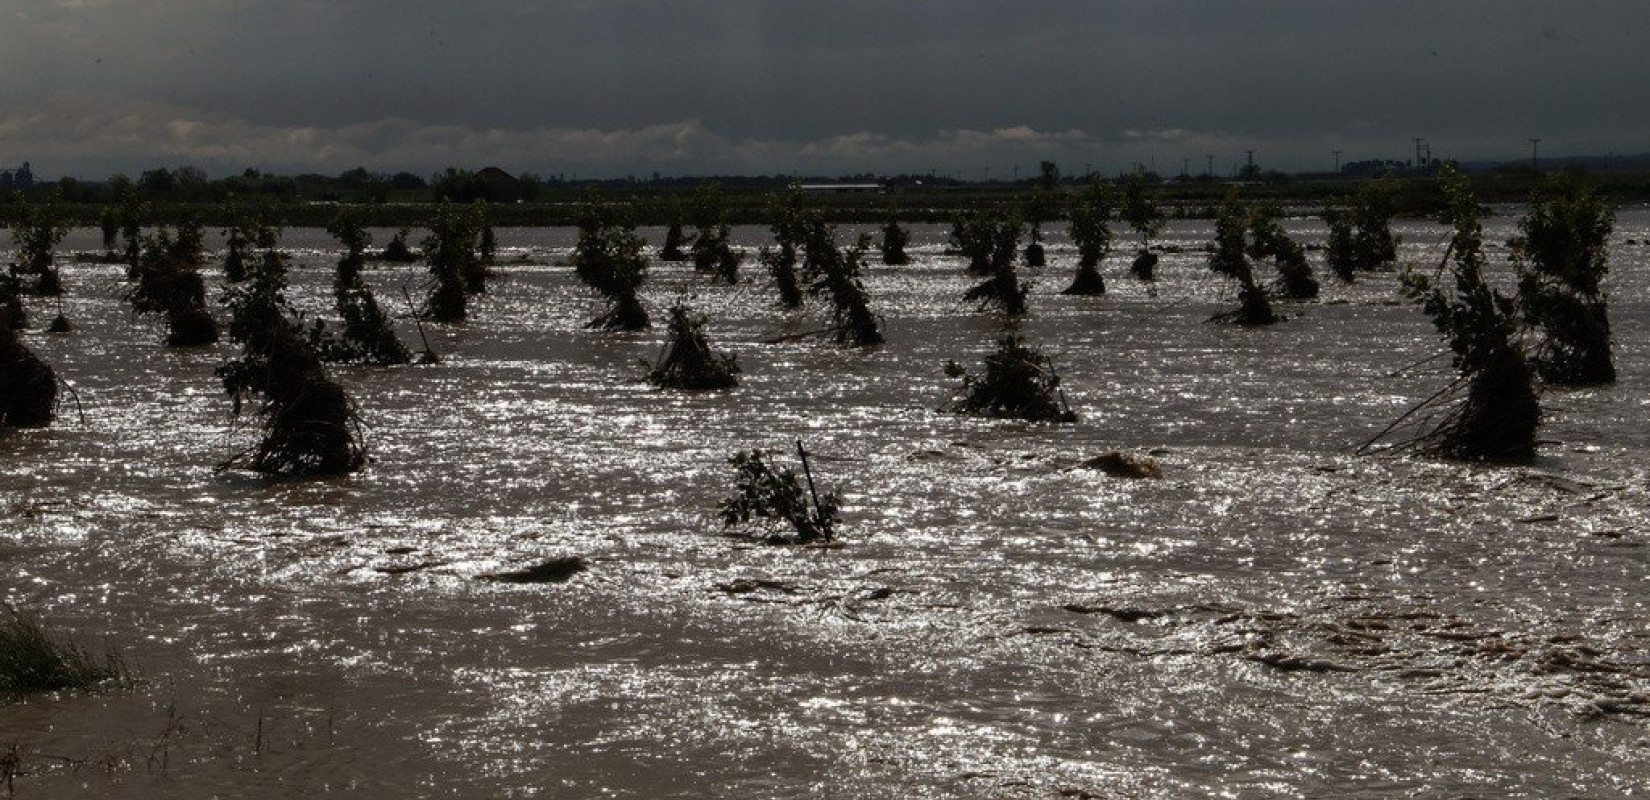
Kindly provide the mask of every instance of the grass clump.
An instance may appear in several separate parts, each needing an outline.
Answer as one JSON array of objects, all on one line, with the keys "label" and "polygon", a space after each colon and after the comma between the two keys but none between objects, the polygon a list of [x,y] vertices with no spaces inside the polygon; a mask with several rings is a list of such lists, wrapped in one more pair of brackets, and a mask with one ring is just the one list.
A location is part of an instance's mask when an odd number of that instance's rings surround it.
[{"label": "grass clump", "polygon": [[1571,177],[1556,178],[1546,197],[1536,197],[1527,215],[1519,221],[1520,235],[1511,242],[1519,276],[1519,303],[1525,322],[1542,333],[1545,340],[1534,356],[1534,365],[1544,382],[1557,385],[1584,386],[1612,383],[1615,379],[1606,296],[1600,285],[1607,273],[1607,241],[1613,227],[1613,214],[1595,195],[1579,188]]},{"label": "grass clump", "polygon": [[767,523],[771,533],[761,538],[769,544],[828,544],[835,540],[835,528],[840,522],[840,498],[836,492],[819,493],[815,484],[806,452],[799,439],[796,446],[802,469],[800,476],[792,467],[772,463],[773,452],[758,449],[737,452],[729,461],[736,471],[735,493],[718,504],[718,514],[728,528],[756,522]]},{"label": "grass clump", "polygon": [[946,365],[946,375],[963,380],[959,395],[943,409],[953,413],[1048,422],[1075,422],[1077,418],[1068,405],[1060,388],[1061,380],[1050,360],[1041,352],[1023,345],[1017,337],[1010,335],[1001,340],[999,350],[985,358],[984,375],[974,376],[952,361]]},{"label": "grass clump", "polygon": [[30,693],[90,689],[106,682],[124,682],[129,679],[126,667],[118,655],[110,650],[100,659],[71,641],[51,635],[39,621],[8,605],[0,615],[0,697],[14,697]]},{"label": "grass clump", "polygon": [[646,379],[657,387],[690,390],[705,390],[730,388],[737,385],[740,368],[734,355],[713,351],[702,330],[708,319],[703,315],[695,314],[686,305],[679,303],[669,308],[670,318],[667,339],[661,356]]},{"label": "grass clump", "polygon": [[604,202],[593,188],[580,206],[578,223],[579,237],[572,258],[576,275],[585,283],[601,294],[609,303],[608,309],[589,323],[589,327],[610,330],[634,331],[646,329],[650,324],[650,319],[638,296],[639,289],[646,281],[648,264],[644,252],[645,244],[637,234],[628,209]]},{"label": "grass clump", "polygon": [[1377,440],[1412,418],[1421,432],[1398,446],[1411,447],[1438,457],[1469,461],[1524,462],[1534,457],[1541,411],[1534,385],[1534,372],[1519,342],[1516,303],[1485,283],[1480,211],[1469,179],[1449,166],[1439,176],[1447,203],[1441,221],[1454,229],[1445,260],[1453,265],[1454,289],[1449,292],[1432,278],[1409,271],[1402,276],[1406,295],[1420,302],[1441,334],[1448,340],[1460,378],[1414,408],[1378,436]]}]

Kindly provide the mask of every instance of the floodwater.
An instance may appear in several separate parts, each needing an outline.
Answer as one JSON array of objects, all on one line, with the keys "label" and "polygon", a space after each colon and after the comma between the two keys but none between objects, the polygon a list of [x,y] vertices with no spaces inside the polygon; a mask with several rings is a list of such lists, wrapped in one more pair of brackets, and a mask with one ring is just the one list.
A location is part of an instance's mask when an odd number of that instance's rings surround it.
[{"label": "floodwater", "polygon": [[[0,750],[17,745],[16,798],[419,797],[1175,798],[1624,797],[1650,793],[1650,619],[1646,606],[1650,479],[1650,210],[1635,208],[1619,215],[1609,284],[1621,382],[1601,390],[1548,391],[1540,459],[1528,468],[1466,466],[1352,451],[1450,378],[1440,339],[1385,273],[1348,287],[1325,275],[1322,301],[1283,305],[1288,321],[1259,331],[1206,323],[1235,293],[1202,264],[1211,222],[1174,222],[1155,291],[1127,277],[1127,248],[1106,263],[1107,297],[1064,298],[1075,252],[1057,236],[1018,332],[1052,356],[1080,422],[1061,426],[963,418],[936,411],[954,389],[945,362],[976,368],[1006,329],[958,300],[969,283],[935,225],[915,228],[915,265],[871,268],[866,282],[889,343],[860,353],[816,339],[768,341],[821,326],[819,311],[787,315],[763,280],[716,287],[684,265],[656,265],[645,296],[656,313],[681,296],[709,315],[712,343],[736,353],[745,372],[737,390],[699,394],[659,391],[639,381],[663,337],[585,331],[599,306],[565,266],[570,230],[500,230],[502,273],[462,326],[425,326],[442,364],[392,369],[333,367],[361,409],[373,463],[344,480],[278,484],[213,468],[253,439],[252,425],[232,422],[212,371],[231,349],[166,350],[160,323],[128,312],[120,266],[65,264],[72,335],[26,337],[74,388],[53,428],[0,437],[0,596],[95,648],[115,647],[134,671],[133,687],[41,697],[0,706]],[[774,548],[724,534],[713,508],[733,485],[728,456],[751,446],[785,451],[805,439],[818,479],[846,493],[841,549]],[[319,230],[292,230],[296,304],[330,314],[331,244]],[[569,554],[588,558],[591,569],[563,584],[508,586],[475,577]],[[1163,481],[1112,479],[1079,464],[1107,450],[1156,455]],[[420,291],[422,268],[380,265],[368,273],[386,307]],[[1444,251],[1439,227],[1403,223],[1403,258],[1431,266]],[[1513,209],[1490,221],[1492,243],[1510,235]],[[1291,230],[1316,243],[1322,227],[1299,219]],[[51,304],[32,301],[35,330],[53,316]],[[66,248],[95,249],[93,233],[77,230]],[[735,238],[757,246],[767,232],[750,227]]]}]

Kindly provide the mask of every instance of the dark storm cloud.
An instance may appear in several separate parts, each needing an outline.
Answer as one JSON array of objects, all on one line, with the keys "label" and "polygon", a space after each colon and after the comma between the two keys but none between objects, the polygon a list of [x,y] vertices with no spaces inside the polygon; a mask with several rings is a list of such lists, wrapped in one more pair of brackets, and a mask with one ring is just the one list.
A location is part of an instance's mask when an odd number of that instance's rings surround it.
[{"label": "dark storm cloud", "polygon": [[1525,0],[998,1],[972,0],[607,0],[584,2],[385,0],[170,0],[164,4],[92,0],[13,0],[0,50],[0,163],[43,151],[70,173],[78,167],[193,162],[213,168],[432,168],[505,159],[517,169],[595,173],[806,170],[980,170],[1050,157],[1112,169],[1156,157],[1165,170],[1212,152],[1223,167],[1254,147],[1265,164],[1294,168],[1326,166],[1331,148],[1353,157],[1403,157],[1415,135],[1429,138],[1440,155],[1516,157],[1538,135],[1549,151],[1650,151],[1650,104],[1641,103],[1650,37],[1650,2],[1611,0],[1566,4]]}]

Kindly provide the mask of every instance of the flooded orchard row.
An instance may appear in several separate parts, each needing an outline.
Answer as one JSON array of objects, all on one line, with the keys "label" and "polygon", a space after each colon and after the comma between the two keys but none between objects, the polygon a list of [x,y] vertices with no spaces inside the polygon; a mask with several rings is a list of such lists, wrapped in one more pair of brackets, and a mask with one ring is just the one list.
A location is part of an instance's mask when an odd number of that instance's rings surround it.
[{"label": "flooded orchard row", "polygon": [[[32,699],[0,707],[0,750],[17,744],[16,797],[227,797],[333,792],[426,797],[1389,797],[1400,794],[1626,797],[1650,786],[1650,626],[1646,613],[1650,212],[1619,215],[1609,283],[1620,381],[1604,389],[1547,392],[1540,459],[1528,468],[1489,468],[1350,453],[1452,375],[1428,319],[1398,298],[1390,272],[1348,286],[1326,277],[1319,302],[1277,304],[1288,320],[1267,330],[1208,324],[1234,291],[1204,266],[1211,222],[1172,223],[1154,287],[1129,278],[1123,253],[1105,263],[1106,297],[1062,297],[1076,253],[1056,236],[1018,332],[1055,359],[1077,425],[1024,424],[938,413],[957,386],[943,365],[977,366],[1006,329],[960,300],[970,282],[937,226],[915,227],[911,266],[870,266],[865,282],[889,342],[862,352],[784,336],[820,327],[819,311],[783,313],[751,260],[738,286],[715,286],[687,266],[656,263],[642,297],[655,310],[686,297],[744,369],[738,389],[696,394],[660,391],[642,381],[664,335],[588,332],[601,303],[565,267],[572,230],[500,230],[500,273],[462,326],[425,326],[442,364],[404,368],[331,367],[360,407],[372,463],[347,479],[285,484],[214,469],[256,433],[233,423],[213,369],[232,349],[166,350],[159,325],[127,311],[122,266],[63,263],[72,335],[26,338],[74,389],[53,427],[0,438],[0,558],[5,599],[89,643],[118,647],[138,678],[133,688]],[[713,510],[733,485],[729,455],[753,447],[784,449],[805,440],[819,478],[845,492],[841,549],[776,548],[725,535]],[[328,316],[335,247],[321,230],[288,231],[295,305]],[[590,569],[558,585],[511,585],[476,577],[564,556],[584,557]],[[374,265],[366,275],[387,308],[422,292],[422,266]],[[1082,466],[1111,449],[1156,457],[1165,479],[1124,481]],[[1402,224],[1403,260],[1434,265],[1444,252],[1440,227]],[[1322,226],[1292,219],[1291,232],[1318,243]],[[1506,240],[1513,217],[1493,219],[1489,241]],[[741,228],[736,244],[762,245],[766,230]],[[95,249],[93,232],[75,231],[68,248]]]}]

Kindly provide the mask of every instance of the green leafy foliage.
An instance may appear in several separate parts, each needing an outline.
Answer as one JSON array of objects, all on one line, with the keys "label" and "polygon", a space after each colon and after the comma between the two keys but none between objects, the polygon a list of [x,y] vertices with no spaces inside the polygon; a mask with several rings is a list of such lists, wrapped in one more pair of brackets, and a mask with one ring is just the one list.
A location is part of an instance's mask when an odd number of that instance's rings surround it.
[{"label": "green leafy foliage", "polygon": [[985,358],[983,375],[974,376],[953,362],[946,366],[948,376],[961,378],[963,382],[959,395],[945,408],[953,413],[1052,422],[1076,422],[1076,416],[1065,402],[1060,388],[1061,380],[1049,359],[1040,351],[1024,346],[1016,336],[1008,336],[1001,340],[999,349]]},{"label": "green leafy foliage", "polygon": [[1281,297],[1293,299],[1310,299],[1318,296],[1320,288],[1307,258],[1305,248],[1291,238],[1279,222],[1283,211],[1273,203],[1254,204],[1249,211],[1249,240],[1247,251],[1251,259],[1272,259],[1280,277],[1274,291]]},{"label": "green leafy foliage", "polygon": [[661,356],[648,376],[648,381],[659,387],[689,390],[705,390],[730,388],[737,385],[740,368],[734,355],[712,350],[703,332],[707,319],[704,315],[694,313],[686,305],[679,303],[671,307],[667,339]]},{"label": "green leafy foliage", "polygon": [[1615,380],[1606,297],[1601,284],[1607,273],[1607,241],[1613,227],[1613,213],[1593,194],[1579,188],[1571,177],[1557,177],[1545,196],[1537,197],[1519,224],[1520,235],[1511,242],[1514,262],[1519,271],[1519,305],[1525,322],[1542,332],[1545,340],[1533,359],[1538,373],[1547,383],[1576,386],[1606,384]]},{"label": "green leafy foliage", "polygon": [[1071,210],[1068,234],[1079,250],[1078,272],[1072,283],[1063,293],[1073,295],[1101,295],[1105,293],[1105,283],[1098,267],[1113,248],[1114,235],[1109,223],[1117,204],[1115,189],[1110,182],[1095,177],[1080,202]]},{"label": "green leafy foliage", "polygon": [[1533,457],[1541,411],[1534,387],[1534,373],[1519,342],[1516,303],[1485,283],[1481,214],[1469,179],[1449,166],[1439,174],[1446,205],[1441,221],[1454,229],[1446,259],[1453,265],[1453,292],[1411,269],[1402,276],[1405,295],[1419,302],[1449,343],[1461,379],[1405,416],[1424,411],[1423,432],[1405,444],[1442,457],[1473,461],[1526,461]]},{"label": "green leafy foliage", "polygon": [[58,296],[63,292],[60,274],[54,265],[54,252],[70,229],[69,220],[62,207],[60,196],[54,191],[45,203],[20,203],[18,217],[11,225],[12,239],[18,250],[18,258],[13,268],[14,274],[33,276],[32,293],[41,296]]},{"label": "green leafy foliage", "polygon": [[572,258],[576,276],[604,296],[610,308],[590,323],[590,327],[608,330],[642,330],[649,326],[650,320],[637,292],[646,281],[648,264],[644,253],[645,244],[637,234],[628,208],[604,202],[596,189],[591,189],[581,206],[578,226],[579,236]]},{"label": "green leafy foliage", "polygon": [[1249,259],[1250,243],[1248,238],[1252,217],[1250,207],[1234,189],[1223,203],[1216,221],[1215,248],[1209,260],[1211,270],[1236,281],[1238,285],[1240,305],[1237,310],[1217,315],[1216,319],[1249,326],[1269,325],[1278,321],[1265,292],[1256,282]]},{"label": "green leafy foliage", "polygon": [[767,522],[769,529],[781,525],[789,531],[772,531],[764,540],[774,544],[808,544],[833,541],[835,527],[840,524],[840,498],[836,492],[816,493],[804,460],[804,474],[800,475],[791,467],[771,463],[772,453],[760,450],[739,451],[729,460],[736,472],[735,493],[718,504],[718,515],[728,527]]},{"label": "green leafy foliage", "polygon": [[468,315],[468,296],[484,288],[485,269],[476,252],[477,239],[483,221],[475,206],[458,206],[443,200],[428,226],[429,235],[421,243],[434,280],[426,305],[426,312],[438,322],[462,322]]}]

